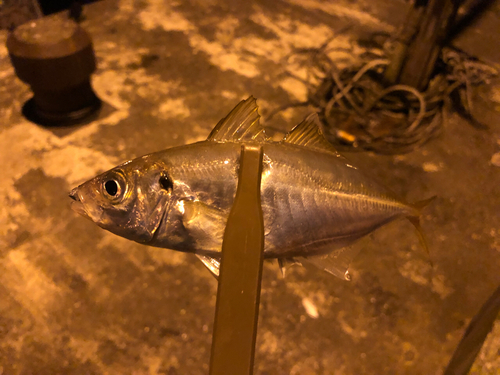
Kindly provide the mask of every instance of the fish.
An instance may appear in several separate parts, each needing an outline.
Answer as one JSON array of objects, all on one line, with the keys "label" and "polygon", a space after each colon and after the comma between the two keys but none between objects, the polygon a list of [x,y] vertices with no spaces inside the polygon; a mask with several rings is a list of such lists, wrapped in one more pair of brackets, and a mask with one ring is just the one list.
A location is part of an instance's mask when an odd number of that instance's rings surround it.
[{"label": "fish", "polygon": [[295,264],[311,264],[342,279],[350,280],[349,265],[357,253],[351,245],[356,241],[395,219],[407,217],[414,226],[425,248],[428,252],[419,222],[420,213],[430,200],[409,204],[398,198],[388,189],[367,176],[340,154],[322,135],[317,114],[310,114],[279,142],[269,140],[261,123],[256,99],[251,96],[241,102],[215,126],[206,140],[153,153],[128,161],[74,188],[70,193],[73,210],[114,234],[145,245],[196,254],[213,275],[218,277],[224,229],[236,194],[242,145],[259,145],[263,150],[261,185],[261,201],[264,223],[264,259],[277,259],[283,274],[288,266]]}]

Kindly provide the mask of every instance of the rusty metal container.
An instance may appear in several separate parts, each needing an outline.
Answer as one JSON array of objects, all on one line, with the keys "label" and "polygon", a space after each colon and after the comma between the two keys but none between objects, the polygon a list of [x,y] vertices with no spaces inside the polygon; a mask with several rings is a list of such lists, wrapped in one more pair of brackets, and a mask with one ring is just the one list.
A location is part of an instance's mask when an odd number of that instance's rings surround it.
[{"label": "rusty metal container", "polygon": [[19,26],[10,34],[7,40],[7,46],[12,63],[19,78],[30,86],[34,94],[33,98],[27,101],[23,108],[23,114],[31,121],[44,125],[67,125],[82,122],[87,120],[98,112],[101,102],[92,90],[90,77],[96,68],[95,56],[90,36],[76,23],[72,20],[59,15],[55,15],[34,20]]}]

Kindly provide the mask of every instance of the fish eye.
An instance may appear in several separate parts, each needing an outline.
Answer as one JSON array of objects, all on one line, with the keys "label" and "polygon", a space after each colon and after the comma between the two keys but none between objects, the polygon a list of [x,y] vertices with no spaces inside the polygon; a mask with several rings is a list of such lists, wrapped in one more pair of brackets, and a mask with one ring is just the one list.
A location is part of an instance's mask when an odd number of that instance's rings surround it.
[{"label": "fish eye", "polygon": [[127,185],[125,178],[118,172],[114,172],[109,175],[102,180],[102,186],[101,190],[103,196],[109,200],[113,204],[119,203],[126,195]]},{"label": "fish eye", "polygon": [[118,193],[120,189],[118,182],[114,180],[109,180],[104,183],[104,188],[107,194],[111,196],[111,197],[115,197]]}]

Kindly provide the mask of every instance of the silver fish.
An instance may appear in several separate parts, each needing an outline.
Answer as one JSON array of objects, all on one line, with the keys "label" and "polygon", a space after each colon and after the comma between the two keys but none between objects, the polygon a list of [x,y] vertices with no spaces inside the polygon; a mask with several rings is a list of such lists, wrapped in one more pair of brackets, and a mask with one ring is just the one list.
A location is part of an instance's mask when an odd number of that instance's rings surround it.
[{"label": "silver fish", "polygon": [[289,262],[309,262],[341,278],[349,279],[348,266],[355,254],[349,245],[383,225],[399,217],[408,217],[421,234],[418,219],[421,209],[428,201],[413,205],[407,204],[393,196],[391,192],[365,176],[336,151],[320,132],[316,114],[309,116],[279,142],[268,141],[260,122],[256,100],[252,96],[240,103],[214,128],[206,141],[173,148],[143,156],[120,165],[84,183],[71,191],[72,208],[101,227],[120,236],[148,245],[197,254],[211,272],[217,276],[224,229],[236,192],[241,144],[259,143],[263,148],[263,169],[261,183],[261,199],[265,229],[264,258],[277,258],[283,268]]}]

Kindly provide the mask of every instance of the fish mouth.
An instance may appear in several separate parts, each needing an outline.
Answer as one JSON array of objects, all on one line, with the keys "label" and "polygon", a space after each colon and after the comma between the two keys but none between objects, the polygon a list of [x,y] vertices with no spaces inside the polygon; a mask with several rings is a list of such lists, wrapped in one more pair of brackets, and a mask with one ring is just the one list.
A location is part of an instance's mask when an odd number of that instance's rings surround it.
[{"label": "fish mouth", "polygon": [[90,220],[92,220],[85,209],[80,196],[78,192],[78,188],[73,188],[69,194],[69,197],[74,200],[71,203],[71,209],[82,216]]},{"label": "fish mouth", "polygon": [[77,187],[73,189],[72,189],[69,194],[69,197],[75,201],[80,201],[80,198],[78,194],[78,187]]}]

